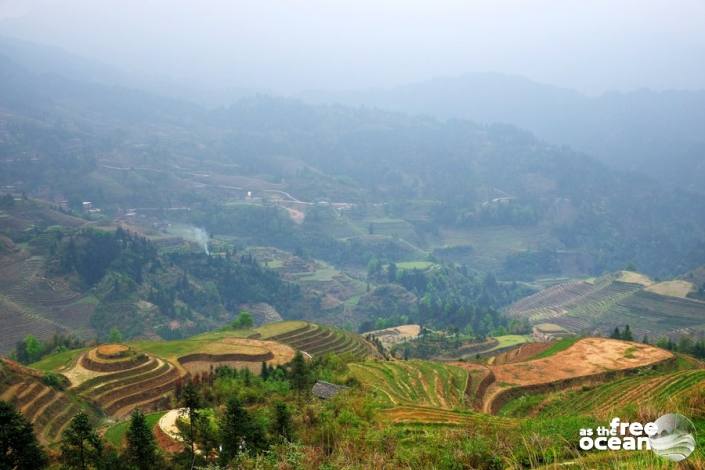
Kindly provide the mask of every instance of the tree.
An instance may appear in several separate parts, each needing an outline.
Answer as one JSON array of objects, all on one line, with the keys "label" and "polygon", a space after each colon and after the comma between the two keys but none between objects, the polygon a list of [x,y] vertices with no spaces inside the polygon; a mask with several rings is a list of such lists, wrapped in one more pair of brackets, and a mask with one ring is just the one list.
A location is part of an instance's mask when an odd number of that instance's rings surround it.
[{"label": "tree", "polygon": [[261,371],[260,375],[263,380],[267,380],[270,374],[270,369],[266,362],[267,361],[262,361],[261,370]]},{"label": "tree", "polygon": [[201,406],[201,398],[196,388],[192,382],[188,382],[183,388],[181,392],[181,406],[187,410],[187,414],[189,421],[188,429],[189,429],[188,435],[184,437],[184,442],[189,446],[192,459],[191,467],[193,468],[196,456],[195,449],[195,445],[196,437],[195,432],[196,426],[195,426],[199,416],[199,410]]},{"label": "tree", "polygon": [[249,311],[242,309],[239,313],[237,318],[230,323],[230,327],[234,329],[241,329],[250,328],[254,325],[254,321],[252,315]]},{"label": "tree", "polygon": [[293,425],[291,417],[291,413],[287,405],[283,401],[278,401],[275,405],[274,432],[283,439],[287,441],[291,441],[293,437]]},{"label": "tree", "polygon": [[310,372],[303,355],[300,351],[297,351],[291,362],[290,375],[290,380],[294,388],[300,396],[301,392],[305,392],[310,384]]},{"label": "tree", "polygon": [[110,329],[108,341],[111,343],[118,343],[122,342],[123,338],[121,331],[116,327],[114,327]]},{"label": "tree", "polygon": [[625,340],[629,341],[633,341],[633,336],[629,325],[627,324],[622,334],[622,339]]},{"label": "tree", "polygon": [[100,438],[91,425],[88,416],[82,412],[73,417],[69,425],[62,435],[61,444],[61,461],[67,468],[85,470],[91,468],[99,468],[102,460],[103,444]]},{"label": "tree", "polygon": [[610,336],[610,338],[615,339],[621,339],[622,337],[619,327],[615,327],[614,331],[613,332]]},{"label": "tree", "polygon": [[31,470],[43,468],[47,465],[47,459],[34,434],[32,425],[12,404],[0,400],[0,457],[0,470]]},{"label": "tree", "polygon": [[32,335],[28,335],[24,341],[29,363],[34,362],[40,359],[43,350],[43,346],[41,342],[37,338]]},{"label": "tree", "polygon": [[227,404],[225,412],[220,421],[221,446],[220,457],[221,464],[226,465],[239,453],[244,452],[246,443],[245,442],[246,428],[249,417],[238,398],[231,398]]},{"label": "tree", "polygon": [[392,262],[388,265],[387,272],[388,278],[388,282],[396,282],[397,278],[397,270],[398,272],[397,265],[393,262]]},{"label": "tree", "polygon": [[132,413],[129,426],[126,435],[127,445],[124,455],[129,463],[135,468],[141,470],[147,470],[158,467],[159,459],[154,436],[148,425],[144,415],[141,411],[136,409]]}]

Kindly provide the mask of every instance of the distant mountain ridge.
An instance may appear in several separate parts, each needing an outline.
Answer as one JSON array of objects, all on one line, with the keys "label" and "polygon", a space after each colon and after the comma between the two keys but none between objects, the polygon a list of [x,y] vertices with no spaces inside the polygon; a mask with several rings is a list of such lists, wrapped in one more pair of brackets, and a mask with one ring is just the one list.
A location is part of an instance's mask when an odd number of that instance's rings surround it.
[{"label": "distant mountain ridge", "polygon": [[522,77],[493,73],[478,73],[451,78],[439,78],[393,88],[340,92],[307,92],[300,96],[310,102],[365,106],[444,118],[462,118],[484,123],[501,122],[511,124],[528,130],[550,143],[567,145],[595,156],[617,168],[641,172],[667,183],[696,191],[703,191],[701,182],[705,176],[705,106],[705,91],[659,91],[641,90],[624,93],[610,92],[593,98],[572,90],[538,83]]}]

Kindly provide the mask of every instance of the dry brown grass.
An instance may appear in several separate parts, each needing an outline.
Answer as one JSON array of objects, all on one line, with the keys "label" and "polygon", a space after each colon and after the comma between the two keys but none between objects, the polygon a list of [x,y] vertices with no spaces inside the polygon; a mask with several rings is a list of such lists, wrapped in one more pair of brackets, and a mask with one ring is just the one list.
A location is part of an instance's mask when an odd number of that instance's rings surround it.
[{"label": "dry brown grass", "polygon": [[653,281],[647,276],[643,274],[637,272],[629,271],[620,271],[617,276],[616,280],[627,283],[639,284],[645,286],[649,286],[653,284]]},{"label": "dry brown grass", "polygon": [[127,353],[129,350],[128,346],[120,344],[105,344],[97,347],[97,354],[106,357],[118,357]]},{"label": "dry brown grass", "polygon": [[689,292],[690,292],[695,288],[691,282],[680,280],[673,280],[671,281],[666,281],[654,284],[646,288],[646,290],[658,294],[668,296],[685,298]]},{"label": "dry brown grass", "polygon": [[[190,352],[187,356],[195,354],[207,354],[213,356],[207,359],[186,362],[179,365],[192,374],[209,371],[211,367],[215,367],[224,365],[239,369],[246,368],[257,374],[260,370],[262,361],[261,356],[270,353],[274,356],[266,361],[268,365],[273,366],[288,363],[293,359],[296,350],[284,344],[274,341],[239,338],[223,338],[223,339],[206,343],[194,351]],[[235,359],[229,358],[228,355],[242,355],[243,357]],[[251,360],[247,360],[247,356],[252,356]]]},{"label": "dry brown grass", "polygon": [[547,383],[600,373],[612,370],[623,370],[651,365],[673,357],[672,353],[662,349],[643,344],[603,338],[585,338],[578,341],[572,346],[549,357],[526,362],[510,363],[491,367],[496,377],[497,382],[503,382],[521,386]]}]

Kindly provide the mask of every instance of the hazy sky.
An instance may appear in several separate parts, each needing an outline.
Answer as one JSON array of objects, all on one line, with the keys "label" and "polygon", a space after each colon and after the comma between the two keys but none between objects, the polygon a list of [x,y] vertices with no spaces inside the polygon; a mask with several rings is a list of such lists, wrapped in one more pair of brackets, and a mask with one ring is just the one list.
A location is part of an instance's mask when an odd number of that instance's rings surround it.
[{"label": "hazy sky", "polygon": [[141,74],[172,77],[206,86],[255,88],[283,92],[295,92],[308,89],[346,89],[396,85],[436,77],[483,71],[511,73],[592,93],[613,89],[656,88],[705,88],[705,0],[427,0],[281,1],[195,0],[0,0],[0,34],[49,44]]}]

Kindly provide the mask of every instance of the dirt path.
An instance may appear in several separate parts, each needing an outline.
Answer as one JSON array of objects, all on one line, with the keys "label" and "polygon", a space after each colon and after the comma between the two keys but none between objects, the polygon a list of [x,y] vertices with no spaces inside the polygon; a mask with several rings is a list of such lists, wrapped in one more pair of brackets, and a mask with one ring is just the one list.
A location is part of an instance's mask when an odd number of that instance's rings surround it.
[{"label": "dirt path", "polygon": [[168,437],[177,442],[181,442],[181,438],[177,424],[176,424],[179,417],[183,416],[188,412],[184,407],[179,409],[174,409],[170,410],[161,417],[158,422],[159,427]]}]

